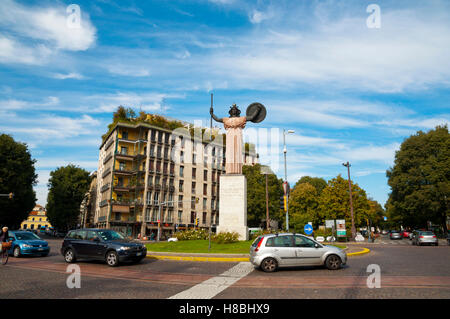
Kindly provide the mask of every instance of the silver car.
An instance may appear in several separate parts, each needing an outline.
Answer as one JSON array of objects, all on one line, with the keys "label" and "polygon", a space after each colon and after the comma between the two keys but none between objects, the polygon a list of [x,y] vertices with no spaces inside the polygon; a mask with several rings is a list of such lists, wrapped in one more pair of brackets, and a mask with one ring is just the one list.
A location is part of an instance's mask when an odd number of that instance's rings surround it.
[{"label": "silver car", "polygon": [[254,241],[250,249],[250,261],[255,267],[259,267],[266,272],[272,272],[276,270],[280,267],[305,266],[319,266],[324,265],[331,270],[335,270],[346,264],[347,260],[347,255],[342,249],[332,246],[323,245],[312,239],[300,234],[285,233],[283,234],[271,234],[260,236]]},{"label": "silver car", "polygon": [[412,244],[420,246],[421,245],[425,245],[425,244],[438,246],[438,241],[437,237],[433,232],[429,231],[416,231],[418,232],[414,232],[414,236],[412,240]]}]

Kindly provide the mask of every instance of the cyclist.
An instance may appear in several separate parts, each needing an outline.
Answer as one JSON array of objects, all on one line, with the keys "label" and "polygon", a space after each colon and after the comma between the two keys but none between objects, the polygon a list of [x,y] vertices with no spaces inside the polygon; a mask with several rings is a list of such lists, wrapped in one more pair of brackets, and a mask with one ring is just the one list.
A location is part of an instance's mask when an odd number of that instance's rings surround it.
[{"label": "cyclist", "polygon": [[1,231],[0,232],[0,254],[2,251],[2,245],[3,247],[2,243],[7,242],[8,237],[9,239],[8,232],[8,227],[3,227]]}]

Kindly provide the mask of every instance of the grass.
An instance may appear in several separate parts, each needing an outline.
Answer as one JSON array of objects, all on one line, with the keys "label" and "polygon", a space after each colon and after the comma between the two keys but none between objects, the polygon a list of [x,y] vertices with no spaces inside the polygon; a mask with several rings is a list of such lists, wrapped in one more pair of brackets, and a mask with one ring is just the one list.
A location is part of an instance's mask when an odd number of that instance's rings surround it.
[{"label": "grass", "polygon": [[[148,243],[146,244],[147,250],[153,252],[169,252],[190,253],[235,254],[248,254],[250,249],[251,244],[254,240],[235,242],[237,243],[221,244],[211,242],[211,251],[208,250],[208,240],[188,240],[184,241],[170,242]],[[330,246],[335,246],[342,249],[347,247],[343,245],[334,244]]]},{"label": "grass", "polygon": [[209,253],[232,254],[249,254],[250,246],[253,241],[240,241],[235,243],[223,244],[218,244],[211,241],[211,249],[209,252],[208,248],[209,244],[208,240],[185,240],[187,241],[168,242],[150,243],[146,244],[147,250],[155,252],[170,252],[193,253]]}]

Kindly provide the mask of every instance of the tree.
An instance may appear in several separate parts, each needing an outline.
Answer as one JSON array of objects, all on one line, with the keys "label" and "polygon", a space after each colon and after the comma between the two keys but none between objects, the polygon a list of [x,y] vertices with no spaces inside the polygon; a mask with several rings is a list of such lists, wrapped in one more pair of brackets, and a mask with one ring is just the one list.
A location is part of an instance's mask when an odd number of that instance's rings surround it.
[{"label": "tree", "polygon": [[294,187],[294,188],[300,185],[305,183],[309,183],[310,185],[314,186],[317,191],[317,195],[320,195],[323,190],[327,185],[327,181],[325,179],[317,177],[304,176],[298,180]]},{"label": "tree", "polygon": [[[243,166],[243,173],[247,179],[247,223],[249,227],[256,227],[260,226],[262,220],[266,220],[266,208],[265,175],[261,173],[261,164],[256,164],[252,166],[247,165]],[[283,216],[283,213],[280,208],[279,202],[281,195],[283,197],[282,180],[277,178],[276,174],[268,174],[269,212],[270,220],[282,220]]]},{"label": "tree", "polygon": [[34,165],[36,161],[30,157],[31,155],[26,144],[17,142],[9,135],[1,134],[0,137],[0,193],[5,194],[14,193],[13,200],[6,197],[0,197],[0,225],[7,226],[12,229],[19,228],[22,221],[26,219],[29,213],[33,208],[36,201],[36,197],[33,188],[37,181]]},{"label": "tree", "polygon": [[[335,178],[330,180],[322,192],[319,201],[319,215],[322,222],[326,219],[346,219],[346,227],[350,229],[351,225],[351,216],[349,198],[348,180],[344,179],[340,174]],[[369,218],[370,212],[370,205],[365,191],[352,182],[352,194],[354,214],[355,227],[366,226],[367,224],[366,219]]]},{"label": "tree", "polygon": [[319,198],[317,189],[312,185],[308,183],[300,183],[302,184],[297,184],[295,188],[291,191],[289,199],[289,206],[290,224],[295,232],[303,231],[304,226],[309,222],[313,222],[313,227],[316,228],[321,222],[318,212]]},{"label": "tree", "polygon": [[63,230],[68,230],[76,226],[80,212],[80,206],[85,194],[89,190],[90,180],[89,172],[81,168],[75,166],[71,164],[65,167],[58,168],[50,173],[50,177],[48,185],[49,189],[47,204],[47,215],[51,224],[58,229]]},{"label": "tree", "polygon": [[426,227],[428,220],[441,226],[447,233],[446,219],[449,211],[450,185],[450,136],[447,126],[438,126],[427,133],[420,131],[404,140],[395,156],[394,166],[387,171],[388,183],[391,188],[389,200],[389,213],[401,221],[403,225],[418,228]]}]

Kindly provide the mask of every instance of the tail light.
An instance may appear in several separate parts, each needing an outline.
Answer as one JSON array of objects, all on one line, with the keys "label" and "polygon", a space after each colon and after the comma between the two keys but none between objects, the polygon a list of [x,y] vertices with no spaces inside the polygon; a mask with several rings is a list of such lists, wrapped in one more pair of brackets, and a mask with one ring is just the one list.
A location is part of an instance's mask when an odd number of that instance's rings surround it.
[{"label": "tail light", "polygon": [[419,238],[424,238],[424,236],[420,236]]},{"label": "tail light", "polygon": [[262,237],[259,241],[257,245],[257,246],[254,251],[257,252],[259,249],[261,245],[264,238]]},{"label": "tail light", "polygon": [[436,238],[435,234],[434,236],[431,237]]}]

